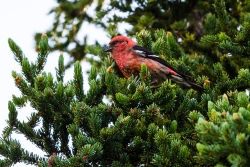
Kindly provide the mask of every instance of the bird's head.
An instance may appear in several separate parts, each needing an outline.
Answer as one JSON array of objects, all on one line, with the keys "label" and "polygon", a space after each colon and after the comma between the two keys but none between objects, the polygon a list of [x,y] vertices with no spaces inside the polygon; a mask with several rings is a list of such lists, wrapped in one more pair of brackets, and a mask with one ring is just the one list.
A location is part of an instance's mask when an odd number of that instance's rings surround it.
[{"label": "bird's head", "polygon": [[108,45],[103,48],[103,52],[120,52],[124,51],[128,49],[136,43],[134,42],[130,39],[128,37],[119,35],[120,36],[114,36],[116,37],[112,38]]}]

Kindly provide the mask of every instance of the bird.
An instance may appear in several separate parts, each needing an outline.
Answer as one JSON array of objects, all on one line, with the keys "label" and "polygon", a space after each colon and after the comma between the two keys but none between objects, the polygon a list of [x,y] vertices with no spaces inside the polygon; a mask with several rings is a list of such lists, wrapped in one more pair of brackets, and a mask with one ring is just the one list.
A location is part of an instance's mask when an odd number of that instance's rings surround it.
[{"label": "bird", "polygon": [[173,81],[178,84],[188,88],[191,88],[202,91],[205,89],[194,82],[189,80],[189,76],[184,74],[180,72],[175,68],[171,66],[168,62],[161,58],[157,55],[153,53],[149,50],[139,45],[131,39],[125,36],[119,35],[113,37],[109,43],[109,44],[103,47],[103,52],[110,52],[111,57],[116,63],[118,67],[121,72],[126,78],[130,78],[132,75],[137,76],[139,75],[141,68],[142,63],[146,64],[147,68],[150,73],[151,77],[150,87],[155,88],[159,87],[165,80],[169,79]]}]

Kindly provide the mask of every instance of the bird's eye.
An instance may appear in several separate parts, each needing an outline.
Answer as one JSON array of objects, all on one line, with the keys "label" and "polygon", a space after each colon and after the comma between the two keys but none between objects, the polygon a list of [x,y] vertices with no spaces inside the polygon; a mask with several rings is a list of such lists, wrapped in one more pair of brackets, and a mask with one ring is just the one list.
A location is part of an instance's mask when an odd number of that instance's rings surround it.
[{"label": "bird's eye", "polygon": [[110,44],[113,46],[117,44],[118,42],[119,41],[114,41]]}]

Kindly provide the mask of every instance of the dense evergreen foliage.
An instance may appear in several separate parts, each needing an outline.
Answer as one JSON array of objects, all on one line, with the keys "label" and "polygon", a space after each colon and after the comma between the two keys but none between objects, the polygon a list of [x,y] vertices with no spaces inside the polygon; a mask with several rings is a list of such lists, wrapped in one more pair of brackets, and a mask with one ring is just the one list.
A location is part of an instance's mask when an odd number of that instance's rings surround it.
[{"label": "dense evergreen foliage", "polygon": [[[108,6],[102,0],[96,1],[77,0],[73,1],[58,0],[58,6],[52,10],[56,17],[53,29],[44,34],[37,34],[37,62],[30,62],[25,56],[21,49],[12,39],[7,40],[17,62],[21,67],[21,72],[12,71],[15,84],[23,94],[19,97],[14,96],[8,105],[9,117],[6,127],[0,140],[0,155],[4,157],[0,162],[0,166],[10,166],[18,162],[23,162],[43,167],[66,166],[112,166],[116,167],[133,166],[231,166],[249,166],[250,138],[250,99],[246,92],[250,87],[250,42],[250,2],[246,0],[232,1],[226,0],[204,1],[200,0],[172,1],[136,0],[125,1],[111,0]],[[141,65],[141,72],[139,77],[123,78],[115,64],[106,53],[102,53],[102,47],[97,40],[96,45],[87,45],[86,38],[82,41],[77,41],[76,37],[84,21],[103,28],[112,37],[118,33],[117,28],[122,21],[132,25],[132,29],[127,30],[127,35],[135,37],[137,43],[153,51],[183,73],[189,75],[191,79],[204,87],[206,91],[202,92],[180,87],[167,79],[159,88],[150,89],[150,75],[145,65]],[[59,56],[58,65],[55,76],[43,70],[49,51],[60,50],[68,53],[75,59],[65,67],[63,55]],[[48,154],[44,157],[33,152],[28,152],[18,141],[11,138],[13,132],[23,133],[28,140]],[[80,62],[88,54],[99,56],[98,60],[92,58],[84,59],[93,64],[89,73],[88,81],[83,81],[82,70]],[[30,104],[34,111],[25,123],[18,118],[18,109]],[[72,79],[68,82],[64,81],[65,69],[74,63],[74,72]],[[87,12],[90,5],[95,5],[96,17],[91,17]],[[83,82],[89,83],[90,89],[84,94]],[[48,46],[48,40],[54,40],[53,46]],[[69,44],[74,44],[74,48],[70,50]]]}]

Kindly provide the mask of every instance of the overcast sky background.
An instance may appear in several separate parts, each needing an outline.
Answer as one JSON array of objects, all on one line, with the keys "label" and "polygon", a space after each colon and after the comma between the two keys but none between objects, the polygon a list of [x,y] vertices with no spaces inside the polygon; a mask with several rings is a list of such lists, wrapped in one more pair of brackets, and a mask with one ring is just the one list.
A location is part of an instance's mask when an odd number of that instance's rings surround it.
[{"label": "overcast sky background", "polygon": [[[37,32],[44,32],[51,27],[54,19],[53,15],[47,13],[58,4],[53,0],[9,0],[7,1],[1,1],[0,10],[0,36],[1,60],[0,71],[1,75],[0,84],[0,110],[1,114],[0,121],[0,133],[2,137],[2,131],[6,124],[5,120],[8,118],[8,101],[12,99],[12,95],[20,96],[19,90],[15,86],[14,81],[11,75],[11,71],[14,70],[20,73],[20,67],[13,57],[13,54],[9,48],[8,43],[8,38],[13,39],[20,47],[29,61],[35,61],[37,54],[35,50],[34,34]],[[82,37],[86,34],[90,34],[88,38],[88,42],[93,43],[97,38],[99,42],[104,44],[110,42],[105,32],[87,24],[84,24],[83,30],[79,36]],[[44,153],[29,142],[21,134],[16,134],[12,137],[19,140],[24,148],[37,154],[44,155]],[[54,52],[49,55],[45,69],[46,72],[50,72],[55,75],[55,68],[58,62],[59,52]],[[21,120],[27,120],[27,118],[33,110],[28,106],[23,109],[18,109],[18,118]],[[72,79],[73,74],[73,70],[72,68],[66,71],[65,79],[68,80]],[[32,166],[21,163],[18,163],[13,167]],[[86,63],[82,63],[83,69],[87,69],[91,68]],[[65,54],[64,58],[66,63],[70,59]],[[85,80],[85,87],[88,87],[86,79]]]},{"label": "overcast sky background", "polygon": [[[8,38],[12,38],[21,48],[28,59],[34,62],[36,59],[37,54],[35,50],[34,34],[37,32],[44,32],[51,27],[54,19],[53,15],[48,15],[48,12],[58,4],[53,0],[10,0],[4,1],[2,0],[0,4],[0,48],[1,50],[0,55],[1,59],[0,72],[0,110],[1,114],[0,119],[0,138],[2,135],[2,131],[6,124],[5,120],[8,118],[8,101],[12,99],[12,95],[20,96],[19,90],[15,86],[14,81],[11,75],[11,71],[14,70],[20,73],[20,67],[13,57],[13,54],[9,48],[8,43]],[[93,44],[95,40],[102,44],[108,43],[110,39],[108,38],[106,33],[103,31],[87,24],[83,24],[83,30],[79,35],[81,38],[88,33],[88,42]],[[45,155],[42,151],[29,142],[20,134],[14,134],[13,137],[19,140],[22,145],[22,147],[39,155]],[[45,69],[46,72],[51,72],[55,77],[55,68],[58,62],[59,52],[54,52],[49,55]],[[32,111],[34,110],[28,106],[23,109],[18,109],[18,118],[25,121]],[[65,79],[66,81],[72,79],[73,74],[73,70],[72,68],[66,71]],[[83,61],[82,66],[85,71],[91,67],[86,64]],[[26,165],[22,163],[18,163],[13,167],[33,166],[31,165]],[[88,88],[86,74],[85,76],[85,89]],[[64,55],[65,63],[69,61],[69,57]],[[124,29],[119,29],[120,33],[124,34]],[[128,26],[124,28],[128,28]]]}]

